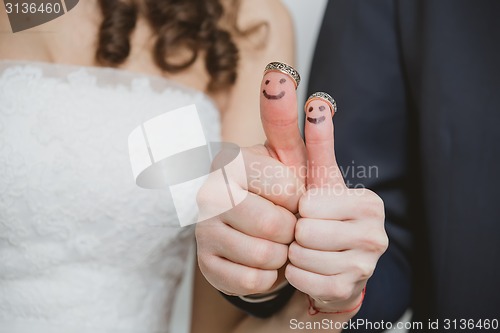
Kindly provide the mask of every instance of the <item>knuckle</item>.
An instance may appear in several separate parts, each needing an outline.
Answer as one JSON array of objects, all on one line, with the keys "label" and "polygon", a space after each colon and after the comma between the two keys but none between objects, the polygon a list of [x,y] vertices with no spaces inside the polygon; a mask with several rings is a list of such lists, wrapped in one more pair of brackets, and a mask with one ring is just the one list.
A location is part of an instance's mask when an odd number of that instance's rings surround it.
[{"label": "knuckle", "polygon": [[263,271],[257,269],[253,269],[243,276],[241,280],[241,287],[246,295],[251,294],[261,293],[271,288],[274,281],[270,283],[265,279]]},{"label": "knuckle", "polygon": [[387,234],[384,232],[379,232],[374,238],[372,245],[373,247],[374,252],[380,253],[384,253],[387,249],[389,244],[389,240]]},{"label": "knuckle", "polygon": [[384,232],[380,237],[379,241],[378,242],[379,245],[378,252],[383,253],[388,249],[389,245],[389,239],[386,233]]},{"label": "knuckle", "polygon": [[359,280],[366,280],[370,278],[373,275],[375,267],[371,264],[362,262],[358,262],[355,268],[356,273],[357,271],[357,275],[359,278]]},{"label": "knuckle", "polygon": [[254,251],[253,256],[253,262],[260,267],[265,266],[270,260],[274,254],[275,250],[273,244],[267,241],[262,241],[260,242],[254,246],[253,251]]},{"label": "knuckle", "polygon": [[281,243],[289,243],[293,240],[293,236],[296,220],[295,216],[284,209],[280,211],[280,207],[276,205],[275,209],[263,212],[258,220],[257,224],[258,231],[262,238],[275,241]]},{"label": "knuckle", "polygon": [[278,245],[278,246],[274,253],[276,264],[276,268],[279,268],[286,264],[286,263],[288,259],[288,246],[284,245]]},{"label": "knuckle", "polygon": [[384,203],[380,196],[370,190],[365,190],[362,212],[364,216],[371,217],[379,219],[383,219],[385,216],[385,212]]},{"label": "knuckle", "polygon": [[309,224],[306,219],[300,218],[297,222],[295,228],[295,239],[300,245],[304,245],[307,241],[310,230]]},{"label": "knuckle", "polygon": [[242,288],[245,292],[246,293],[250,294],[255,293],[256,290],[259,284],[260,278],[259,280],[259,275],[257,270],[253,270],[247,274],[243,277],[241,282],[242,284]]},{"label": "knuckle", "polygon": [[378,232],[369,233],[362,239],[362,243],[365,249],[366,249],[370,252],[377,253],[383,253],[387,250],[389,242],[388,238],[385,232],[380,232],[376,231]]},{"label": "knuckle", "polygon": [[195,226],[195,236],[197,243],[203,245],[212,243],[214,237],[220,237],[220,231],[223,224],[218,218],[214,218],[205,221],[201,223],[197,223]]},{"label": "knuckle", "polygon": [[244,190],[245,194],[245,198],[235,206],[228,210],[227,210],[220,214],[220,218],[226,222],[235,221],[239,219],[243,218],[251,213],[255,208],[254,203],[249,199],[251,199],[246,190]]},{"label": "knuckle", "polygon": [[334,299],[340,302],[344,302],[349,300],[352,298],[354,291],[354,285],[350,283],[345,283],[337,281],[339,280],[334,280],[331,284],[330,282],[329,295],[328,295],[323,296],[327,299]]},{"label": "knuckle", "polygon": [[[218,208],[223,207],[228,207],[228,188],[225,180],[217,174],[211,173],[199,189],[196,194],[196,201],[200,211],[218,211],[217,207]],[[242,189],[241,185],[236,185],[235,189]],[[230,182],[234,185],[234,182]]]},{"label": "knuckle", "polygon": [[213,264],[214,258],[213,256],[201,253],[198,251],[197,255],[197,259],[200,270],[207,279],[208,281],[212,283],[210,278],[208,277],[211,275],[212,271]]},{"label": "knuckle", "polygon": [[195,227],[195,237],[198,247],[198,251],[202,250],[204,247],[205,243],[205,239],[206,239],[208,235],[207,234],[209,231],[205,225],[197,224]]},{"label": "knuckle", "polygon": [[198,207],[203,207],[209,205],[211,202],[213,197],[210,192],[212,192],[207,183],[206,183],[202,185],[198,191],[196,196],[196,200]]},{"label": "knuckle", "polygon": [[294,239],[294,237],[295,227],[297,222],[297,218],[295,215],[283,208],[284,213],[282,216],[282,225],[280,231],[280,236],[286,244],[290,244]]},{"label": "knuckle", "polygon": [[292,263],[300,260],[300,250],[299,245],[295,242],[294,242],[289,246],[288,251],[288,257]]},{"label": "knuckle", "polygon": [[282,231],[280,223],[280,217],[277,211],[274,209],[272,210],[266,210],[265,212],[261,212],[260,216],[258,218],[258,230],[262,237],[266,239],[273,240],[280,236]]},{"label": "knuckle", "polygon": [[292,264],[297,265],[299,265],[305,261],[305,257],[304,254],[303,249],[297,242],[293,242],[289,247],[288,250],[288,258]]}]

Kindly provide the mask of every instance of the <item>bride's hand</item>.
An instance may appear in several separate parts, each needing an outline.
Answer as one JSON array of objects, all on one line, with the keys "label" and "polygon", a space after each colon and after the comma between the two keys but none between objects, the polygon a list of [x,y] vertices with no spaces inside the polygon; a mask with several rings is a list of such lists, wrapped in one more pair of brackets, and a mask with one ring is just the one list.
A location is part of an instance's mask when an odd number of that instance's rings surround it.
[{"label": "bride's hand", "polygon": [[[286,264],[288,256],[288,246],[293,240],[299,199],[304,192],[306,151],[298,126],[297,102],[294,78],[278,71],[270,71],[264,75],[261,87],[261,119],[268,140],[265,144],[242,149],[246,171],[246,182],[241,181],[237,174],[227,173],[227,180],[231,185],[232,196],[247,197],[234,208],[214,218],[197,224],[196,229],[199,267],[206,279],[217,289],[229,295],[246,295],[267,292],[278,282],[278,270]],[[226,183],[209,180],[199,192],[198,199],[200,211],[209,210],[221,205],[219,193],[225,193]]]}]

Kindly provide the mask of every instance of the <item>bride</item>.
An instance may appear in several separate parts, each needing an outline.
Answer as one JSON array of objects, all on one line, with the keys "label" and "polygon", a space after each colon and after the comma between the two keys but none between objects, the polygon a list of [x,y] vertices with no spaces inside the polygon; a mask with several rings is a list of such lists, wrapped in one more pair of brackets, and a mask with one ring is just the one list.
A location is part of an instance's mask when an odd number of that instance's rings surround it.
[{"label": "bride", "polygon": [[[280,1],[258,0],[182,0],[93,0],[81,2],[70,12],[50,22],[23,32],[12,33],[6,11],[0,11],[0,226],[0,331],[12,333],[43,332],[126,332],[141,333],[168,332],[169,317],[193,235],[193,228],[180,228],[168,192],[139,189],[133,181],[127,149],[127,135],[141,123],[167,111],[189,104],[197,104],[207,140],[234,142],[244,146],[264,142],[258,111],[258,88],[266,63],[278,59],[293,64],[291,25]],[[196,304],[204,301],[205,294],[214,295],[212,290],[194,295]],[[225,330],[206,326],[206,332]]]}]

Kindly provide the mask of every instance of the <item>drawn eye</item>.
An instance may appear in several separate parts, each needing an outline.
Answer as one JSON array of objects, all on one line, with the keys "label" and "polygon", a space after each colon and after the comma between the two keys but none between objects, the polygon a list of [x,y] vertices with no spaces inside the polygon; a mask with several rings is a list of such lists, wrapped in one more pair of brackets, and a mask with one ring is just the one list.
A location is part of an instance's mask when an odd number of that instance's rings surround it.
[{"label": "drawn eye", "polygon": [[319,108],[320,111],[324,111],[325,110],[325,106],[321,105]]},{"label": "drawn eye", "polygon": [[268,85],[270,82],[270,80],[266,80],[265,83],[265,85]]},{"label": "drawn eye", "polygon": [[279,84],[284,84],[286,81],[285,77],[284,79],[283,77],[279,82],[281,83]]},{"label": "drawn eye", "polygon": [[308,111],[311,112],[313,111],[313,107],[311,107],[313,106],[309,107]]}]

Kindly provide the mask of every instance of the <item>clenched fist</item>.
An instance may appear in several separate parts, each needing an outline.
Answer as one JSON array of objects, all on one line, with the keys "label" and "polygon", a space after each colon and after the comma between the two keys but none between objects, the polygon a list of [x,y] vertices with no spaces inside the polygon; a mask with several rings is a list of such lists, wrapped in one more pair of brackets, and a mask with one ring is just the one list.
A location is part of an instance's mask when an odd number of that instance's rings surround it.
[{"label": "clenched fist", "polygon": [[[340,312],[357,309],[367,280],[372,274],[379,258],[387,248],[388,243],[384,228],[384,209],[382,200],[368,189],[347,189],[335,159],[332,116],[336,105],[324,95],[309,99],[306,105],[305,144],[299,132],[296,96],[296,82],[291,74],[275,70],[265,72],[261,87],[261,117],[267,140],[265,144],[242,149],[246,178],[228,172],[225,183],[208,181],[199,192],[198,199],[200,211],[213,209],[219,204],[217,195],[229,185],[235,196],[246,197],[238,206],[218,216],[197,224],[196,229],[199,267],[206,279],[217,289],[229,295],[245,295],[265,293],[273,289],[284,278],[298,290],[308,295],[315,310],[323,312]],[[280,268],[286,269],[283,278]]]}]

